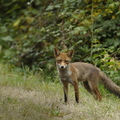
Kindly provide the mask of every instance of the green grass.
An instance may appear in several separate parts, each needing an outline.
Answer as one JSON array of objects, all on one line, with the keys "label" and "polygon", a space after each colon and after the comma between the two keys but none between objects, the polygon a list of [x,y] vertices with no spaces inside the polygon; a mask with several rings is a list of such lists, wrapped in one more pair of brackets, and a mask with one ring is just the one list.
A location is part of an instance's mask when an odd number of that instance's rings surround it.
[{"label": "green grass", "polygon": [[[64,120],[114,120],[119,120],[120,118],[120,100],[116,97],[114,95],[110,94],[103,95],[103,101],[101,102],[95,101],[91,95],[80,85],[80,98],[81,102],[79,104],[75,103],[74,96],[74,91],[71,85],[69,87],[69,102],[66,106],[63,101],[63,97],[62,84],[60,83],[56,83],[50,82],[50,80],[44,80],[40,72],[35,74],[28,70],[24,70],[24,72],[20,72],[19,70],[10,70],[9,66],[0,64],[0,120]],[[45,82],[45,81],[49,81],[49,82]],[[105,90],[104,93],[106,93]]]}]

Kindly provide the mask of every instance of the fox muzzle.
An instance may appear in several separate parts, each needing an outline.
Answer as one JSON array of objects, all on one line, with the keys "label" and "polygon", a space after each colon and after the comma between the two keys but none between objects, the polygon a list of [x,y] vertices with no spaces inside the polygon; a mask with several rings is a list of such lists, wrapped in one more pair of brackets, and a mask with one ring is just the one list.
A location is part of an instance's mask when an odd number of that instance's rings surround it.
[{"label": "fox muzzle", "polygon": [[62,65],[58,64],[61,69],[65,69],[67,67],[67,63],[66,65]]}]

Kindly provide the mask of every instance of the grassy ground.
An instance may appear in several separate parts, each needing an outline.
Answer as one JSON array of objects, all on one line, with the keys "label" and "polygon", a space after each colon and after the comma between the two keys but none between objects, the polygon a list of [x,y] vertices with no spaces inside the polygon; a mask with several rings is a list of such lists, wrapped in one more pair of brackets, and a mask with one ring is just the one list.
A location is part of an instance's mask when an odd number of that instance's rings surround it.
[{"label": "grassy ground", "polygon": [[92,96],[80,85],[80,98],[81,102],[79,104],[75,103],[74,96],[74,92],[72,86],[69,86],[69,104],[65,105],[63,101],[63,97],[62,84],[60,83],[44,82],[44,80],[39,73],[34,75],[28,69],[27,73],[16,72],[14,71],[9,71],[7,66],[3,65],[0,64],[0,116],[0,120],[64,120],[114,120],[119,120],[120,118],[120,101],[118,98],[111,94],[103,95],[103,100],[102,102],[98,102],[94,100]]}]

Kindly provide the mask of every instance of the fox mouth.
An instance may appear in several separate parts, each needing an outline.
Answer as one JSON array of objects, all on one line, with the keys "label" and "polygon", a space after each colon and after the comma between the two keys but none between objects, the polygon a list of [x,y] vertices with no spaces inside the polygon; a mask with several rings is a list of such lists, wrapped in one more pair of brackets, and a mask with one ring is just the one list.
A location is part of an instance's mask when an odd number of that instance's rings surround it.
[{"label": "fox mouth", "polygon": [[64,69],[68,66],[67,65],[63,65],[65,66],[58,64],[59,66],[59,68]]}]

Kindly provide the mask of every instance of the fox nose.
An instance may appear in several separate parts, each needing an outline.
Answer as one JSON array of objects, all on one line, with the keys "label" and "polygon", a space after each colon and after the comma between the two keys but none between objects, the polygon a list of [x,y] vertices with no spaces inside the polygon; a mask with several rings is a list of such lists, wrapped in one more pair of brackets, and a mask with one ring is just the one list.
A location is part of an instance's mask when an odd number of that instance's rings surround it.
[{"label": "fox nose", "polygon": [[64,67],[65,66],[61,66],[62,70]]}]

